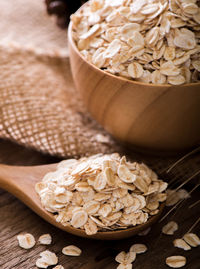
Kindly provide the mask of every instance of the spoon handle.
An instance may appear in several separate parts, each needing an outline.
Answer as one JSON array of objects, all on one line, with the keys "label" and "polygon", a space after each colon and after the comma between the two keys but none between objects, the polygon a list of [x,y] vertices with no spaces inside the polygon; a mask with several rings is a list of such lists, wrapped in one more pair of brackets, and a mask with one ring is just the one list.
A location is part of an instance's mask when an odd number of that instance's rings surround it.
[{"label": "spoon handle", "polygon": [[15,195],[15,196],[19,197],[22,192],[26,191],[27,188],[32,187],[30,186],[34,184],[33,183],[30,179],[29,181],[26,180],[28,172],[26,167],[11,166],[2,164],[0,164],[0,187]]},{"label": "spoon handle", "polygon": [[53,217],[42,207],[39,197],[36,192],[34,187],[36,182],[41,181],[43,176],[48,172],[54,168],[54,165],[34,166],[30,167],[16,166],[11,166],[0,164],[0,187],[9,192],[15,196],[30,208],[44,219],[49,222],[58,227],[63,228],[61,225],[57,224]]},{"label": "spoon handle", "polygon": [[34,187],[36,183],[36,182],[41,181],[44,175],[50,171],[55,170],[56,164],[47,165],[35,166],[12,166],[1,164],[0,165],[0,188],[2,188],[13,194],[19,198],[20,200],[23,192],[27,195],[29,195],[33,193],[31,192],[35,192]]}]

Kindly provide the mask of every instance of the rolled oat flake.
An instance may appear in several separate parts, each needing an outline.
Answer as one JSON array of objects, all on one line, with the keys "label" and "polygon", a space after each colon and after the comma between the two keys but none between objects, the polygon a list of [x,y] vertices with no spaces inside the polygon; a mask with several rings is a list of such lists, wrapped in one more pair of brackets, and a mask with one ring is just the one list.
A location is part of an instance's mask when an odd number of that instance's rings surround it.
[{"label": "rolled oat flake", "polygon": [[162,233],[168,235],[172,235],[174,234],[177,229],[178,231],[178,224],[176,222],[172,221],[168,222],[164,227],[163,225],[162,232]]},{"label": "rolled oat flake", "polygon": [[188,233],[184,235],[183,238],[190,246],[195,247],[199,246],[200,244],[200,239],[196,234],[192,233]]},{"label": "rolled oat flake", "polygon": [[18,242],[20,247],[25,248],[23,249],[28,249],[32,248],[35,244],[36,243],[35,239],[33,235],[29,233],[25,233],[27,234],[21,234],[17,236]]},{"label": "rolled oat flake", "polygon": [[73,245],[68,245],[70,246],[67,246],[62,249],[62,253],[65,255],[70,256],[80,256],[82,252],[81,249]]},{"label": "rolled oat flake", "polygon": [[169,267],[174,268],[180,268],[184,266],[185,266],[186,262],[186,258],[183,256],[171,256],[167,258],[166,259],[166,263]]}]

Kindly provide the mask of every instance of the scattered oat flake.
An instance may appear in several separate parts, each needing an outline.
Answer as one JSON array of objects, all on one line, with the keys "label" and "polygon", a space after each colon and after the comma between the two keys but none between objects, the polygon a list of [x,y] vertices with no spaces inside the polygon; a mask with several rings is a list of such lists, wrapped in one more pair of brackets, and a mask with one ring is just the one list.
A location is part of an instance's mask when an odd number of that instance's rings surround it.
[{"label": "scattered oat flake", "polygon": [[36,260],[36,266],[39,268],[47,268],[49,266],[48,263],[44,262],[43,259],[40,258]]},{"label": "scattered oat flake", "polygon": [[48,250],[46,250],[40,253],[40,258],[36,260],[36,266],[40,268],[47,268],[48,266],[55,265],[58,263],[58,258],[55,253],[52,252]]},{"label": "scattered oat flake", "polygon": [[136,257],[136,253],[134,252],[128,252],[126,256],[126,262],[125,260],[126,264],[130,264],[135,261]]},{"label": "scattered oat flake", "polygon": [[173,235],[175,232],[176,231],[178,230],[178,225],[175,221],[171,221],[169,222],[165,225],[164,225],[162,229],[162,233],[168,235]]},{"label": "scattered oat flake", "polygon": [[174,190],[172,190],[168,189],[167,192],[166,206],[172,206],[176,204],[180,199],[180,197],[178,196],[176,191]]},{"label": "scattered oat flake", "polygon": [[175,239],[173,242],[173,244],[175,247],[180,248],[185,250],[189,250],[192,248],[182,239]]},{"label": "scattered oat flake", "polygon": [[25,233],[27,234],[19,234],[17,237],[20,248],[21,247],[25,249],[29,249],[33,247],[34,247],[35,243],[36,243],[35,239],[33,235],[29,233]]},{"label": "scattered oat flake", "polygon": [[136,257],[136,253],[134,252],[130,252],[126,253],[125,251],[122,251],[115,257],[115,261],[121,264],[130,264],[134,261]]},{"label": "scattered oat flake", "polygon": [[40,236],[38,240],[40,244],[45,245],[50,245],[52,241],[52,238],[50,234],[44,234]]},{"label": "scattered oat flake", "polygon": [[200,245],[200,239],[196,234],[192,233],[188,233],[184,235],[183,238],[186,242],[187,243],[191,246],[194,247],[196,247]]},{"label": "scattered oat flake", "polygon": [[181,199],[186,199],[190,197],[190,195],[187,190],[183,189],[179,189],[177,192],[178,197]]},{"label": "scattered oat flake", "polygon": [[62,253],[65,255],[70,256],[80,256],[82,252],[81,249],[73,245],[68,245],[70,246],[67,246],[62,249]]},{"label": "scattered oat flake", "polygon": [[166,264],[170,267],[175,268],[179,268],[185,266],[186,262],[186,258],[183,256],[171,256],[167,258],[166,259]]},{"label": "scattered oat flake", "polygon": [[146,245],[142,244],[135,244],[130,247],[130,252],[135,252],[136,254],[140,254],[146,252],[147,250],[147,249]]}]

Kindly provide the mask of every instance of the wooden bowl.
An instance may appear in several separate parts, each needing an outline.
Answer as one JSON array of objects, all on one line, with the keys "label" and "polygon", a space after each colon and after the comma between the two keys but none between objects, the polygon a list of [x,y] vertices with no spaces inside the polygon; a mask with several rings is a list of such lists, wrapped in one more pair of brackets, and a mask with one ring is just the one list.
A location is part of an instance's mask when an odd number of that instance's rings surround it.
[{"label": "wooden bowl", "polygon": [[68,38],[71,68],[74,81],[76,87],[81,94],[88,110],[95,119],[110,133],[117,139],[125,144],[132,145],[133,147],[142,151],[167,152],[171,153],[183,151],[197,145],[200,140],[200,83],[194,83],[177,86],[169,85],[156,85],[137,82],[115,76],[99,69],[85,60],[78,50],[72,38],[72,26],[70,22],[68,33]]}]

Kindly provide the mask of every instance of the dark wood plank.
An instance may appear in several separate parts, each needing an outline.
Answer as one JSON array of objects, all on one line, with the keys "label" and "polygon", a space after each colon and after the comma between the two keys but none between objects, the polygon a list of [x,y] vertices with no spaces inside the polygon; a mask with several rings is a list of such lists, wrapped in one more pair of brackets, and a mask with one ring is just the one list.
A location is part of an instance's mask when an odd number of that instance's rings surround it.
[{"label": "dark wood plank", "polygon": [[[117,263],[114,260],[115,255],[122,250],[127,251],[133,243],[145,243],[150,250],[144,254],[139,255],[133,265],[133,269],[163,269],[168,268],[165,264],[165,258],[170,255],[183,255],[187,257],[188,263],[184,268],[189,269],[200,269],[200,264],[199,246],[187,252],[173,247],[172,241],[176,238],[181,237],[192,225],[200,215],[200,209],[198,205],[189,210],[188,206],[198,199],[199,195],[198,190],[193,194],[191,198],[184,203],[180,210],[177,210],[175,216],[169,216],[164,222],[155,224],[150,233],[146,236],[136,236],[126,240],[105,242],[83,239],[63,232],[52,226],[44,221],[14,197],[3,190],[0,190],[0,269],[31,269],[36,268],[35,262],[40,252],[46,249],[54,251],[59,256],[59,263],[63,265],[65,269],[113,269],[117,267]],[[10,142],[0,140],[0,163],[20,165],[33,165],[54,162],[58,161],[59,159],[44,155],[39,153],[14,144]],[[53,244],[48,247],[37,245],[31,250],[24,250],[19,247],[15,236],[21,232],[29,232],[33,234],[37,240],[42,233],[50,233],[53,238]],[[173,237],[160,234],[163,224],[172,219],[176,220],[180,227]],[[79,257],[70,257],[64,256],[61,252],[62,248],[70,244],[74,244],[78,246],[83,250],[83,254]],[[200,224],[193,230],[200,236]]]}]

